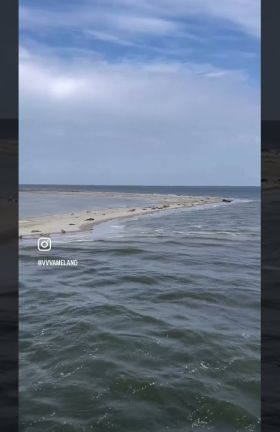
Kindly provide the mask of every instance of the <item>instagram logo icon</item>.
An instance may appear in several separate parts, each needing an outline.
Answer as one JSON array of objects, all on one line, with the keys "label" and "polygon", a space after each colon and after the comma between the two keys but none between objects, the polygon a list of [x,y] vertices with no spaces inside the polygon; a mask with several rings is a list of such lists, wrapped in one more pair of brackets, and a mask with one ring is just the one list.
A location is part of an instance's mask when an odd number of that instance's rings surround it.
[{"label": "instagram logo icon", "polygon": [[42,252],[49,251],[51,250],[51,239],[47,237],[43,237],[38,239],[38,245],[37,243],[38,250]]}]

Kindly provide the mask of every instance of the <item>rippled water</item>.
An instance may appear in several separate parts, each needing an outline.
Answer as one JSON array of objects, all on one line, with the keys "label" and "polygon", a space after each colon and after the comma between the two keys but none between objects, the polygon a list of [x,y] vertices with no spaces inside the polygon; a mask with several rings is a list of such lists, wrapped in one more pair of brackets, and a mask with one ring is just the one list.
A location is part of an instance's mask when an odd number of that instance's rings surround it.
[{"label": "rippled water", "polygon": [[78,258],[78,268],[41,268],[37,266],[38,254],[33,243],[21,244],[20,271],[20,431],[70,431],[156,432],[219,431],[260,431],[260,269],[259,206],[258,193],[247,192],[232,204],[197,209],[173,211],[131,220],[113,221],[99,226],[92,232],[54,238],[51,257]]}]

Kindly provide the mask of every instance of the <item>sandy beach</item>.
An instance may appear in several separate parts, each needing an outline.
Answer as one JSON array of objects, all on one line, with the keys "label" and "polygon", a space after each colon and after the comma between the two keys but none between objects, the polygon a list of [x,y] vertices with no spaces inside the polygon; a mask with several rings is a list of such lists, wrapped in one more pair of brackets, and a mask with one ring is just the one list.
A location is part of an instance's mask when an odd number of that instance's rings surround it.
[{"label": "sandy beach", "polygon": [[[141,206],[118,208],[111,208],[99,210],[88,210],[80,212],[31,218],[24,220],[20,220],[19,225],[19,234],[20,238],[33,237],[61,233],[65,234],[82,230],[88,230],[93,229],[94,225],[103,222],[115,219],[127,218],[160,212],[168,210],[173,210],[183,208],[189,208],[194,206],[210,204],[216,204],[231,201],[221,197],[195,197],[191,196],[161,195],[156,196],[141,194],[141,198],[150,198],[154,200],[155,204],[143,207]],[[129,196],[135,198],[140,198],[135,194]],[[94,192],[90,195],[94,198]]]}]

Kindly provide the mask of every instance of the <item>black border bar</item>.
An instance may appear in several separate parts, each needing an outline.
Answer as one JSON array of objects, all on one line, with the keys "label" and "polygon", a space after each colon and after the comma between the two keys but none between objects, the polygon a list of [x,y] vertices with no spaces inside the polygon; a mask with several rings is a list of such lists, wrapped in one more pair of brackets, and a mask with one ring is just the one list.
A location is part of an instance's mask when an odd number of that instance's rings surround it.
[{"label": "black border bar", "polygon": [[262,60],[261,64],[262,74],[262,108],[261,117],[262,162],[261,166],[262,176],[262,202],[261,206],[262,216],[261,222],[262,236],[261,278],[262,282],[261,307],[262,322],[261,327],[261,382],[262,432],[267,432],[280,430],[280,393],[279,389],[280,377],[280,239],[280,111],[280,53],[279,49],[280,31],[280,0],[262,0]]},{"label": "black border bar", "polygon": [[1,270],[0,283],[0,414],[0,431],[13,432],[18,431],[18,0],[3,0],[1,4],[0,19],[0,49],[1,57],[0,80],[0,213],[1,217],[0,230],[0,266]]}]

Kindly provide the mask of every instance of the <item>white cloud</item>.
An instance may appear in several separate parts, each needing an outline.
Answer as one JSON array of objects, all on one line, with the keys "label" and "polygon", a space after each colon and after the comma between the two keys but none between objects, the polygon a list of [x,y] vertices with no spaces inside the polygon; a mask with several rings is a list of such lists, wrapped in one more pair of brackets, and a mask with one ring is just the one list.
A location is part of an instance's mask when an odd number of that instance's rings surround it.
[{"label": "white cloud", "polygon": [[155,34],[161,36],[172,33],[173,32],[177,32],[179,27],[176,23],[167,20],[156,18],[136,16],[131,16],[123,15],[121,16],[115,16],[112,22],[113,27],[116,26],[121,31],[126,31],[134,33]]},{"label": "white cloud", "polygon": [[192,16],[216,18],[224,21],[229,28],[233,27],[255,37],[260,37],[260,0],[140,0],[110,0],[103,3],[103,7],[95,1],[89,1],[73,9],[43,9],[20,6],[20,24],[22,29],[53,29],[74,28],[82,32],[86,31],[99,32],[99,39],[103,34],[106,40],[116,41],[122,35],[131,38],[136,38],[142,35],[174,36],[179,35],[191,36],[190,32],[182,31],[182,20]]},{"label": "white cloud", "polygon": [[198,15],[207,16],[227,21],[229,25],[232,25],[255,37],[260,37],[260,0],[140,0],[118,0],[119,4],[125,5],[128,9],[129,8],[151,14],[155,14],[159,16],[168,16],[170,19],[176,17],[181,19],[184,17]]},{"label": "white cloud", "polygon": [[104,10],[95,10],[93,5],[91,8],[81,8],[69,11],[47,10],[25,7],[20,7],[20,25],[22,29],[26,29],[47,28],[52,29],[74,28],[83,32],[87,31],[98,32],[105,35],[115,34],[141,35],[148,34],[162,36],[167,34],[171,34],[180,30],[180,26],[174,21],[170,21],[164,18],[141,15],[136,15],[132,13],[109,12]]},{"label": "white cloud", "polygon": [[260,36],[260,0],[217,0],[213,1],[207,0],[192,0],[189,6],[190,8],[197,7],[197,12],[208,14],[214,17],[227,20],[229,23],[231,22],[239,27],[249,34],[258,37]]},{"label": "white cloud", "polygon": [[155,62],[125,62],[111,63],[95,59],[86,59],[82,64],[75,59],[67,60],[35,56],[22,49],[20,61],[21,177],[22,182],[34,181],[55,182],[166,184],[253,184],[258,181],[259,133],[259,104],[257,92],[250,86],[244,73],[220,70],[208,65]]}]

